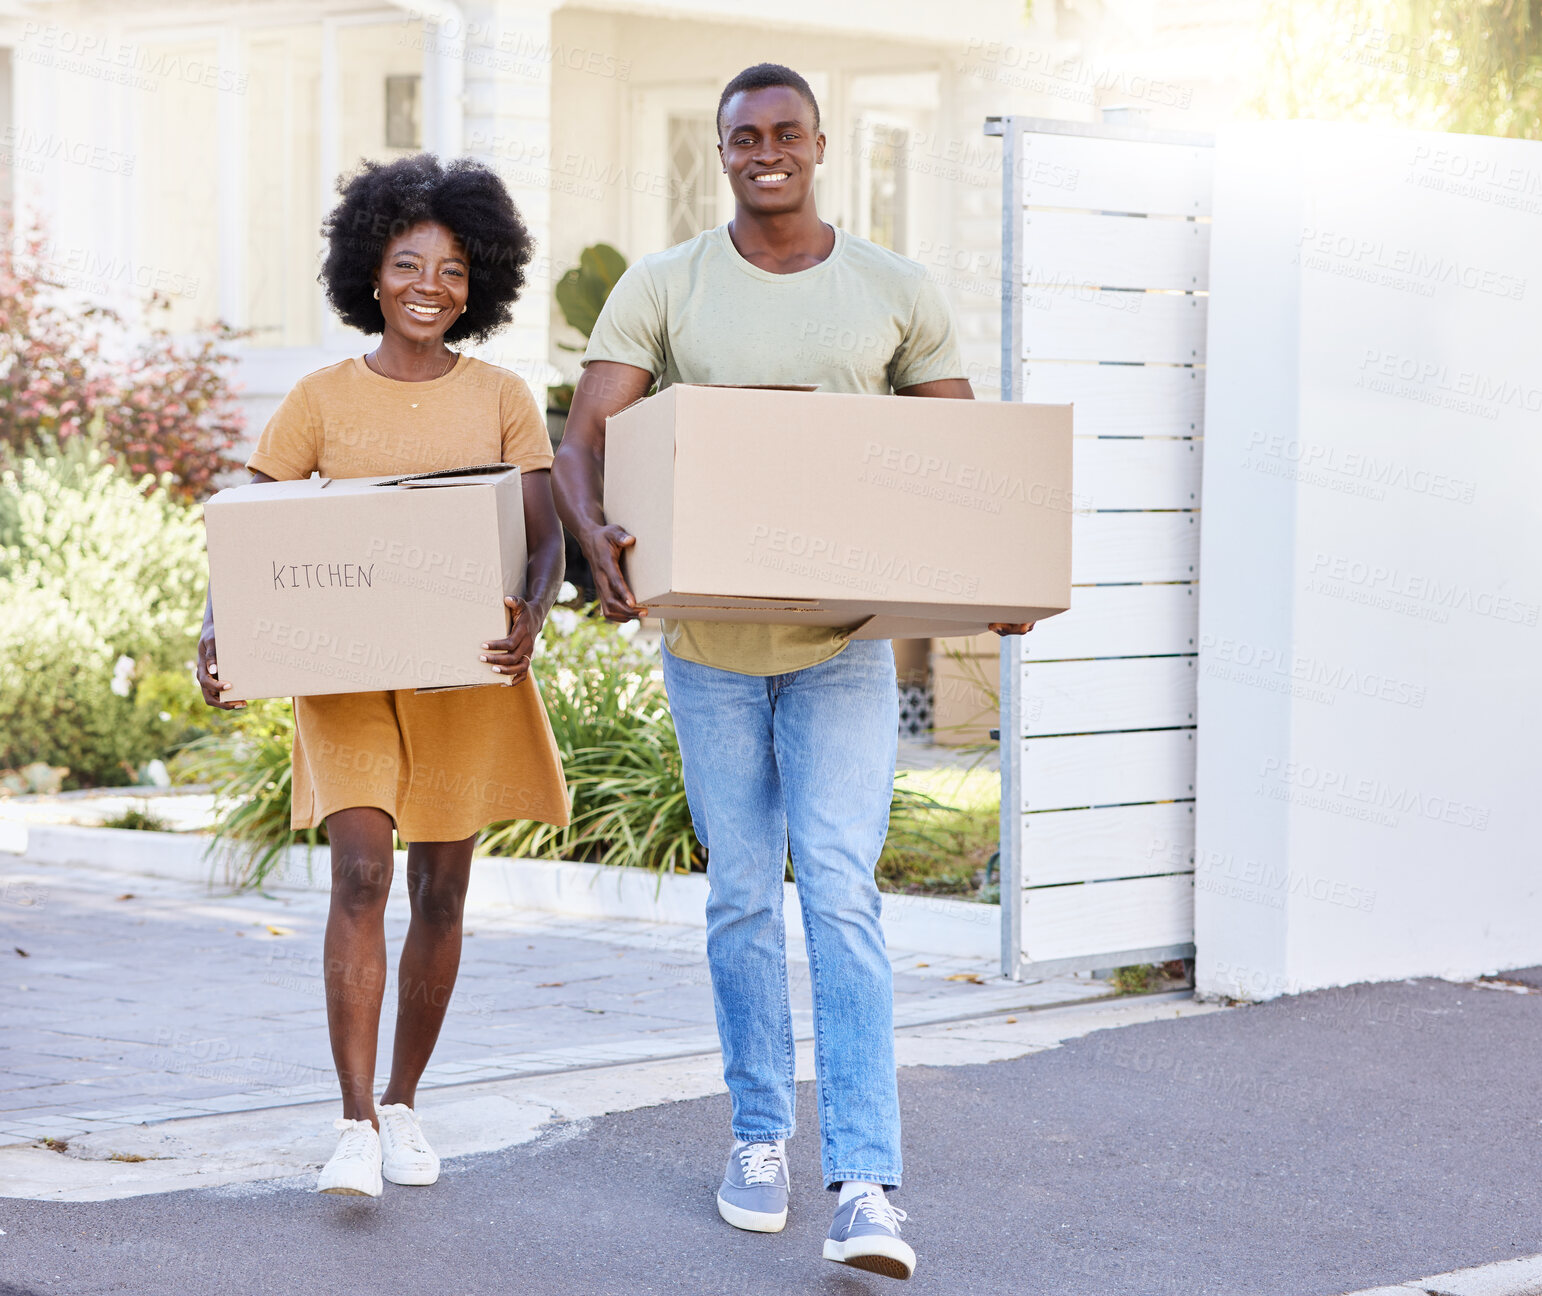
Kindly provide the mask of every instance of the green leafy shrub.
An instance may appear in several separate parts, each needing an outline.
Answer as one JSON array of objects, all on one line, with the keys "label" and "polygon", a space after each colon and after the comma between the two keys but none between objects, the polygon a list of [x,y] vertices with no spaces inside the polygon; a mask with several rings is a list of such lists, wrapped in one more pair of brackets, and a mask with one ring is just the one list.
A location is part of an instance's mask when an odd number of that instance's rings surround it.
[{"label": "green leafy shrub", "polygon": [[216,825],[210,855],[227,865],[232,883],[239,886],[260,887],[291,844],[319,845],[327,840],[324,826],[298,831],[291,830],[293,709],[289,700],[259,700],[236,712],[225,729],[196,740],[185,748],[179,766],[180,775],[214,789]]},{"label": "green leafy shrub", "polygon": [[[586,613],[556,608],[537,647],[534,664],[572,798],[571,824],[561,827],[523,820],[494,825],[483,836],[480,850],[493,855],[595,862],[677,872],[704,871],[706,861],[691,824],[677,740],[655,654],[637,645],[627,632]],[[227,730],[195,742],[178,762],[178,776],[213,785],[216,795],[216,842],[234,862],[237,882],[258,886],[291,843],[325,841],[323,830],[290,831],[292,712],[287,703],[253,703]],[[953,812],[926,791],[898,786],[891,810],[891,846],[909,851],[946,849],[952,839],[939,828],[939,819]]]},{"label": "green leafy shrub", "polygon": [[[581,252],[579,265],[568,269],[555,286],[554,296],[567,324],[588,340],[612,289],[627,268],[627,261],[624,255],[608,244],[600,243],[586,248]],[[570,383],[548,387],[548,407],[565,412],[571,405],[574,389]],[[568,351],[583,351],[582,347],[558,341],[559,348]]]},{"label": "green leafy shrub", "polygon": [[705,869],[705,860],[692,830],[677,741],[655,655],[637,646],[626,632],[590,614],[555,608],[533,662],[566,776],[572,802],[571,821],[565,828],[521,820],[493,827],[484,837],[483,850],[495,854],[645,866],[664,871],[690,872]]},{"label": "green leafy shrub", "polygon": [[[524,821],[500,825],[485,835],[483,847],[488,853],[648,867],[662,873],[704,871],[707,863],[691,823],[677,738],[655,654],[635,645],[627,633],[594,616],[592,607],[581,614],[559,608],[536,653],[537,670],[572,799],[571,824],[564,828]],[[926,792],[899,784],[892,795],[890,826],[891,849],[914,851],[945,845],[936,820],[951,810]]]},{"label": "green leafy shrub", "polygon": [[626,257],[609,244],[598,243],[581,251],[579,265],[566,271],[554,288],[555,299],[567,323],[588,338],[591,334],[611,291],[627,268]]},{"label": "green leafy shrub", "polygon": [[990,859],[999,848],[999,774],[973,765],[965,769],[943,767],[935,769],[901,771],[897,776],[897,796],[910,798],[898,816],[891,812],[891,830],[876,871],[882,890],[995,902],[1000,888],[989,884]]},{"label": "green leafy shrub", "polygon": [[[66,449],[43,450],[0,475],[0,692],[0,769],[39,762],[69,768],[68,786],[113,785],[135,781],[138,769],[188,735],[189,712],[166,710],[164,674],[178,673],[187,689],[204,595],[203,537],[199,511],[181,502],[153,478],[132,481],[106,462],[100,450],[77,438]],[[161,681],[141,698],[141,684],[153,677]]]}]

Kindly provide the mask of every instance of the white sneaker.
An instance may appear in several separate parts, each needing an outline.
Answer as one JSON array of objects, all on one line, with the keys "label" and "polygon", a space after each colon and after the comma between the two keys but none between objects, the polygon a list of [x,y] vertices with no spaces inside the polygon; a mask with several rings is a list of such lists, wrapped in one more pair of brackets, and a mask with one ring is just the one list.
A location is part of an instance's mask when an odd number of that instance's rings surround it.
[{"label": "white sneaker", "polygon": [[398,1185],[426,1186],[436,1182],[440,1173],[440,1160],[428,1144],[413,1109],[405,1104],[380,1105],[376,1105],[382,1154],[382,1171],[384,1178]]},{"label": "white sneaker", "polygon": [[382,1159],[380,1138],[369,1121],[340,1118],[334,1121],[334,1127],[341,1131],[337,1149],[319,1174],[317,1192],[343,1195],[380,1196],[383,1190],[381,1174]]}]

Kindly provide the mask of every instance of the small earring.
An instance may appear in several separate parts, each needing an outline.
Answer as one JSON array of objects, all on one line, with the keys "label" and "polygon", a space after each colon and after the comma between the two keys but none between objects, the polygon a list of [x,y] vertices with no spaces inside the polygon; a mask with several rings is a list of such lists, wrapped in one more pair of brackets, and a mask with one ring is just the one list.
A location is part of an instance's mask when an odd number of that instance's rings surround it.
[{"label": "small earring", "polygon": [[379,300],[380,294],[378,287],[373,290],[373,296],[375,300]]}]

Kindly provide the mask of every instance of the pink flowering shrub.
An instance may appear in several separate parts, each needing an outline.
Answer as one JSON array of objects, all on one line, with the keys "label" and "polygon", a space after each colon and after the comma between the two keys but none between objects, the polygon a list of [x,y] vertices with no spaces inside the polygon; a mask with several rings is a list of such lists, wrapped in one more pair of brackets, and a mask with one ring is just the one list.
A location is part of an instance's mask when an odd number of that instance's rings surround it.
[{"label": "pink flowering shrub", "polygon": [[[220,323],[180,339],[153,325],[148,336],[135,336],[128,321],[107,307],[74,305],[50,279],[42,234],[36,229],[0,246],[0,453],[15,457],[31,453],[40,442],[63,444],[84,435],[96,438],[122,468],[136,478],[150,474],[178,496],[191,501],[209,495],[217,477],[239,466],[230,454],[245,427],[230,375],[234,359],[229,345],[243,334]],[[152,298],[150,312],[162,311],[168,303]]]}]

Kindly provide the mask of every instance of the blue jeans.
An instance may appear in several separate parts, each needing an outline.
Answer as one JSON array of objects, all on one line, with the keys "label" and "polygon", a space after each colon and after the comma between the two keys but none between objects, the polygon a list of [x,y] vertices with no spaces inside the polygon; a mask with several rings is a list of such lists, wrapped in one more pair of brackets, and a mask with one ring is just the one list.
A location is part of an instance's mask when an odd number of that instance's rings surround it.
[{"label": "blue jeans", "polygon": [[708,956],[735,1138],[747,1141],[781,1140],[794,1134],[795,1056],[787,972],[783,880],[789,848],[801,907],[811,976],[822,1168],[826,1187],[851,1179],[897,1187],[901,1181],[900,1129],[893,1043],[892,975],[880,922],[881,901],[874,874],[887,831],[897,745],[898,699],[892,647],[888,640],[852,641],[835,657],[814,667],[771,677],[748,676],[684,661],[664,651],[664,676],[683,759],[684,778],[695,831],[708,852]]}]

